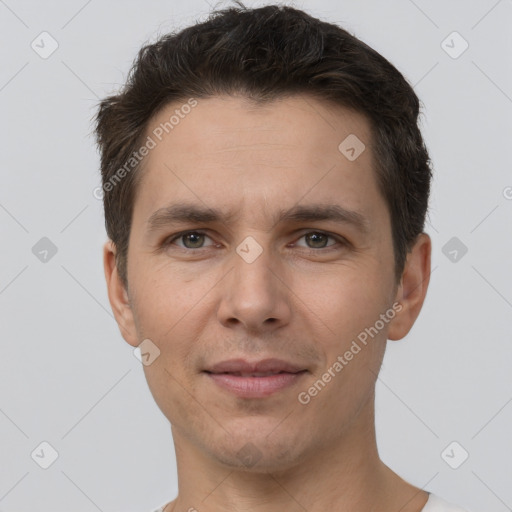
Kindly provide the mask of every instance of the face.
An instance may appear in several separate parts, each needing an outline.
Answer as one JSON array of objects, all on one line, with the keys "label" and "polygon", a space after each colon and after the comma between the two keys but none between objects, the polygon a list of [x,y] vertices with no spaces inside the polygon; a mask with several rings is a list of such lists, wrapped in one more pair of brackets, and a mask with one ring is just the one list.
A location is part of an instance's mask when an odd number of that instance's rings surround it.
[{"label": "face", "polygon": [[[336,442],[371,401],[387,338],[404,336],[418,311],[411,313],[406,306],[395,303],[405,295],[395,283],[391,225],[387,204],[377,188],[369,124],[360,114],[304,96],[295,96],[256,107],[243,98],[223,97],[200,99],[192,110],[173,104],[160,111],[149,123],[147,134],[157,143],[146,157],[134,207],[128,254],[128,288],[124,313],[113,304],[124,338],[135,346],[148,338],[161,353],[143,369],[155,400],[172,425],[174,433],[206,456],[232,467],[241,467],[250,457],[253,470],[285,468]],[[158,130],[177,110],[186,111],[164,136]],[[115,294],[110,280],[110,297]]]}]

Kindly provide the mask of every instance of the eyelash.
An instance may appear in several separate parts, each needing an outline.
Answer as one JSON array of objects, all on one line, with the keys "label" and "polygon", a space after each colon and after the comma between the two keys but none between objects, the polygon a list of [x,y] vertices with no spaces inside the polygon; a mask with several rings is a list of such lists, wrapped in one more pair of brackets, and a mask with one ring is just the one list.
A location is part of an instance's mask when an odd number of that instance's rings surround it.
[{"label": "eyelash", "polygon": [[[336,250],[338,245],[345,246],[349,246],[349,242],[343,238],[320,230],[311,230],[301,235],[298,240],[299,240],[310,234],[320,234],[332,239],[337,243],[318,248],[302,247],[304,250],[316,253],[322,252],[326,253],[332,250]],[[199,230],[188,230],[179,233],[167,238],[162,244],[165,248],[170,245],[175,241],[180,239],[189,234],[193,234],[204,235],[211,239],[206,232]],[[178,248],[184,251],[195,251],[197,252],[203,249],[207,249],[214,246],[194,248],[180,247],[179,245]]]}]

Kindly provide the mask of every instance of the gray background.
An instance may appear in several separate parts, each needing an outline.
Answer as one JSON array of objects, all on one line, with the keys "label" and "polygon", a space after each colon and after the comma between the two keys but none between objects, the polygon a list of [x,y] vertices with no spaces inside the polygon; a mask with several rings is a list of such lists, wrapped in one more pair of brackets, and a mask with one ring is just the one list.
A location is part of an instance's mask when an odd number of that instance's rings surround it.
[{"label": "gray background", "polygon": [[[0,511],[147,511],[175,497],[177,489],[173,446],[168,423],[154,403],[132,348],[121,338],[108,304],[100,251],[105,238],[101,203],[92,195],[99,182],[99,161],[91,131],[97,101],[121,85],[140,45],[158,35],[204,18],[211,8],[205,0],[173,1],[40,1],[0,0],[0,49],[1,166],[0,212],[1,239],[0,284],[1,343],[0,376]],[[390,342],[377,388],[377,431],[381,458],[404,478],[476,512],[501,512],[512,508],[512,383],[511,376],[512,286],[512,176],[510,162],[512,103],[512,0],[451,1],[399,0],[387,1],[309,1],[290,3],[326,20],[339,23],[382,53],[406,75],[425,105],[423,131],[434,162],[435,174],[428,229],[433,241],[433,273],[424,309],[406,340]],[[49,32],[60,47],[45,60],[30,47],[43,30]],[[58,459],[47,469],[42,469],[30,455],[45,440],[58,452]],[[454,470],[440,454],[455,440],[462,448],[448,449],[450,463],[460,461],[463,448],[470,457]],[[40,253],[39,239],[50,238],[58,253]],[[470,45],[458,58],[464,41],[449,35],[456,30]]]}]

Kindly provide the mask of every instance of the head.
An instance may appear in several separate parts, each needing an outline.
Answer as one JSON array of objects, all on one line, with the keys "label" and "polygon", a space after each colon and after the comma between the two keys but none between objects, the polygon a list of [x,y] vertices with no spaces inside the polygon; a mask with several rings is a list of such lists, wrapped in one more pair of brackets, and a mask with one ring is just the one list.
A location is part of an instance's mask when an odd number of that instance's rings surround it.
[{"label": "head", "polygon": [[[401,339],[410,330],[424,302],[430,270],[430,239],[423,231],[431,178],[428,155],[418,127],[419,101],[409,83],[386,59],[345,30],[290,7],[270,6],[249,10],[239,6],[214,13],[207,20],[142,47],[121,93],[102,100],[97,117],[97,137],[100,150],[107,235],[104,260],[110,300],[123,337],[135,347],[148,338],[161,354],[144,368],[152,394],[178,434],[214,459],[231,466],[242,464],[239,452],[250,439],[262,455],[254,469],[284,467],[332,440],[369,407],[387,339]],[[211,377],[215,364],[232,358],[254,362],[270,358],[280,358],[300,370],[285,388],[264,397],[234,395]],[[277,427],[286,409],[295,410],[294,421]]]}]

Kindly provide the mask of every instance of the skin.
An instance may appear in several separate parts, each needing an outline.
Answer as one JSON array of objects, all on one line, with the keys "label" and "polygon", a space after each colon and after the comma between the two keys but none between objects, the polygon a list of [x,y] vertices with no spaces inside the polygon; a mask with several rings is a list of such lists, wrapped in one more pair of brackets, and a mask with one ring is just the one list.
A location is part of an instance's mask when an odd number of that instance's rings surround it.
[{"label": "skin", "polygon": [[[104,247],[104,266],[110,302],[124,340],[134,347],[149,337],[161,353],[144,371],[154,399],[170,422],[176,453],[179,482],[179,495],[164,510],[299,512],[340,511],[419,512],[426,503],[428,494],[404,481],[380,461],[376,445],[374,409],[375,383],[388,339],[399,340],[409,332],[424,303],[430,275],[431,239],[421,233],[409,254],[399,285],[395,279],[390,214],[376,183],[369,125],[363,115],[300,94],[257,107],[241,96],[204,98],[146,157],[135,202],[128,254],[128,290],[123,287],[115,266],[115,247],[109,240]],[[236,357],[254,360],[276,357],[299,365],[308,370],[294,385],[264,398],[240,398],[217,386],[202,370],[208,365]],[[190,221],[148,232],[148,219],[155,211],[179,200],[236,213],[230,221],[205,224]],[[317,220],[278,224],[274,216],[278,210],[312,203],[337,204],[360,213],[369,221],[367,234],[351,224]],[[350,346],[356,336],[399,302],[401,309],[306,406],[297,400],[298,392],[307,391]],[[367,147],[355,161],[349,161],[337,147],[350,134],[355,134]],[[235,250],[250,235],[263,250],[256,260],[248,264]],[[149,124],[147,134],[167,120],[180,105],[172,104],[159,111]],[[248,468],[237,453],[250,441],[255,463]],[[186,230],[201,230],[205,237],[169,239]],[[313,238],[318,231],[334,236]]]}]

